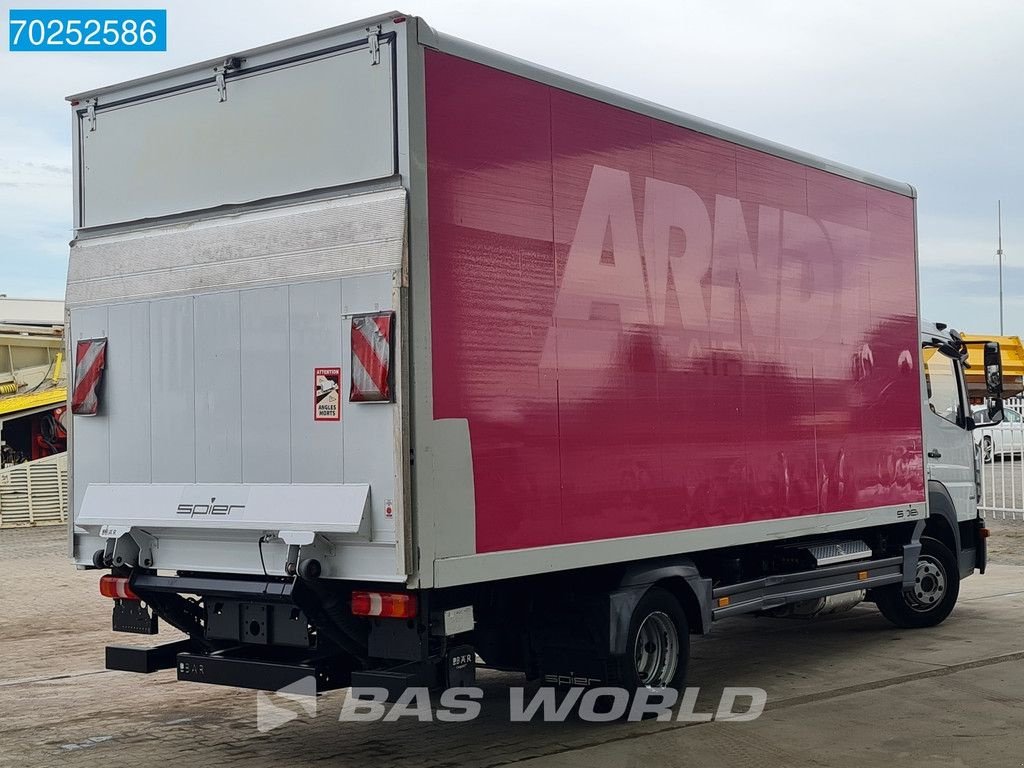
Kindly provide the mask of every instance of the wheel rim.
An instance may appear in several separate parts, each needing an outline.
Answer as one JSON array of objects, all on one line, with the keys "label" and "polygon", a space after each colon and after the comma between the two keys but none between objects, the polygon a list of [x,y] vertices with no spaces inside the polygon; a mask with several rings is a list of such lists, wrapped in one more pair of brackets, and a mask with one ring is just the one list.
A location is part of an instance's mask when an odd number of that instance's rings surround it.
[{"label": "wheel rim", "polygon": [[993,444],[991,438],[986,437],[983,442],[983,457],[986,462],[991,462],[993,455]]},{"label": "wheel rim", "polygon": [[913,589],[905,593],[909,607],[918,612],[926,612],[937,607],[941,602],[946,593],[947,585],[947,577],[943,566],[940,561],[930,555],[924,555],[918,561]]},{"label": "wheel rim", "polygon": [[637,676],[642,686],[654,688],[666,687],[674,679],[677,669],[680,643],[677,628],[669,616],[663,612],[655,611],[646,616],[639,629],[635,643],[634,657]]}]

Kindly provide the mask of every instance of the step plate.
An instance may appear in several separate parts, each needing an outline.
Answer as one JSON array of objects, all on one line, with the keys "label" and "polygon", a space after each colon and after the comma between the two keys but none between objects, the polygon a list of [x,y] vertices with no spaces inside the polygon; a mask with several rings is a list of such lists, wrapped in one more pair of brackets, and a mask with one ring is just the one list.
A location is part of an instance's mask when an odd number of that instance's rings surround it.
[{"label": "step plate", "polygon": [[841,542],[809,546],[804,548],[809,552],[816,562],[817,567],[862,559],[870,558],[872,554],[871,548],[864,542],[859,540]]}]

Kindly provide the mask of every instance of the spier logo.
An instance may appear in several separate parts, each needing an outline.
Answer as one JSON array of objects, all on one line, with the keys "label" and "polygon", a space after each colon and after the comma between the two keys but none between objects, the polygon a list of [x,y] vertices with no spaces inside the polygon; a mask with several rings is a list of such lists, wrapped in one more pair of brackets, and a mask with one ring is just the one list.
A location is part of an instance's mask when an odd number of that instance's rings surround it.
[{"label": "spier logo", "polygon": [[192,504],[179,504],[177,508],[177,514],[192,517],[241,515],[245,509],[245,505],[216,503],[216,498],[212,497],[208,503]]},{"label": "spier logo", "polygon": [[[765,205],[744,205],[736,198],[716,194],[712,211],[690,187],[653,178],[645,179],[642,227],[638,227],[631,179],[627,172],[597,165],[593,169],[556,300],[555,317],[567,321],[618,320],[622,325],[673,326],[725,335],[737,334],[741,323],[749,322],[754,335],[810,340],[822,334],[838,307],[840,286],[839,261],[863,254],[868,246],[868,231]],[[853,300],[859,303],[867,301],[866,283],[855,288]],[[858,276],[846,275],[845,290]]]}]

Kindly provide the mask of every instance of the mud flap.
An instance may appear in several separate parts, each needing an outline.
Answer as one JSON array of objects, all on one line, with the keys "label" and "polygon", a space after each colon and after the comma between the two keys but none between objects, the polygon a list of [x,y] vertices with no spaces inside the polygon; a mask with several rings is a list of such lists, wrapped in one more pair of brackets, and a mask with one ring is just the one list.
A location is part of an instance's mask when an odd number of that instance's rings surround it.
[{"label": "mud flap", "polygon": [[470,687],[475,684],[475,652],[472,646],[464,645],[451,647],[446,655],[445,688]]},{"label": "mud flap", "polygon": [[112,626],[113,631],[147,635],[153,635],[158,634],[159,629],[157,616],[149,606],[137,600],[117,599],[113,607]]},{"label": "mud flap", "polygon": [[975,539],[977,552],[975,564],[981,574],[985,574],[987,563],[987,537],[988,531],[985,526],[985,521],[979,517],[976,521],[977,529],[975,533]]}]

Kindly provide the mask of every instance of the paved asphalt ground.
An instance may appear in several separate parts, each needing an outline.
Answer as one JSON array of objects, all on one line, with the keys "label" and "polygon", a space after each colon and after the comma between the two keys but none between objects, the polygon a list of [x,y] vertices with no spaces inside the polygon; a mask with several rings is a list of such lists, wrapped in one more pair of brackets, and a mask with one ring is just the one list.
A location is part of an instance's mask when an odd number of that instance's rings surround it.
[{"label": "paved asphalt ground", "polygon": [[305,714],[275,730],[261,734],[256,727],[257,693],[176,682],[173,671],[141,676],[102,670],[104,645],[149,640],[109,632],[110,604],[96,593],[96,572],[77,572],[66,563],[64,529],[0,530],[0,766],[242,766],[252,768],[310,765],[371,766],[496,766],[514,763],[534,767],[756,766],[762,768],[806,766],[995,767],[1024,765],[1024,522],[994,520],[989,573],[964,581],[959,606],[944,624],[932,630],[895,630],[869,605],[835,617],[810,621],[744,617],[720,623],[709,637],[693,639],[690,684],[701,688],[698,711],[713,707],[725,685],[765,688],[769,700],[762,718],[752,722],[587,724],[578,720],[561,723],[508,723],[509,687],[523,682],[514,675],[481,672],[484,713],[474,722],[338,723],[344,693],[321,696],[316,717]]}]

